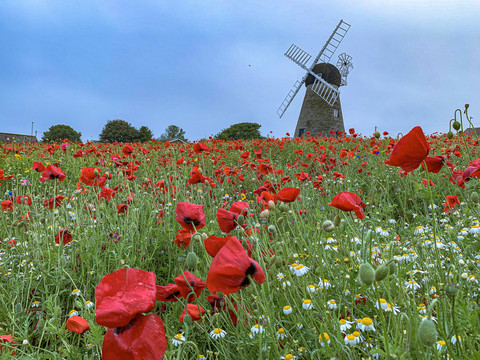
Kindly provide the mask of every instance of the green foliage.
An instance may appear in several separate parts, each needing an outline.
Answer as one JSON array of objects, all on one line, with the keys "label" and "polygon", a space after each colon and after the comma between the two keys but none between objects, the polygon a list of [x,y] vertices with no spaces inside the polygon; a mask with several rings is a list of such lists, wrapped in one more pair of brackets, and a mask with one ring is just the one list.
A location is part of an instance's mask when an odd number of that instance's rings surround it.
[{"label": "green foliage", "polygon": [[138,130],[129,123],[123,120],[119,119],[109,120],[103,129],[99,136],[101,142],[115,142],[113,141],[122,142],[134,142],[138,140],[139,136]]},{"label": "green foliage", "polygon": [[59,125],[54,125],[49,128],[49,130],[43,133],[42,140],[44,142],[51,142],[60,141],[64,139],[68,139],[71,141],[76,141],[81,142],[81,133],[76,131],[71,127],[67,125],[61,124],[57,124]]},{"label": "green foliage", "polygon": [[236,140],[240,139],[244,140],[249,139],[259,139],[261,136],[259,129],[261,125],[257,123],[245,122],[241,122],[243,123],[238,123],[233,125],[228,128],[223,130],[215,136],[215,139],[224,140],[230,140],[228,139]]},{"label": "green foliage", "polygon": [[138,137],[139,135],[138,141],[143,142],[150,141],[151,139],[152,141],[153,135],[152,131],[149,128],[145,126],[141,126],[138,131]]},{"label": "green foliage", "polygon": [[159,139],[163,141],[168,140],[179,139],[184,140],[185,131],[181,128],[175,125],[169,125]]}]

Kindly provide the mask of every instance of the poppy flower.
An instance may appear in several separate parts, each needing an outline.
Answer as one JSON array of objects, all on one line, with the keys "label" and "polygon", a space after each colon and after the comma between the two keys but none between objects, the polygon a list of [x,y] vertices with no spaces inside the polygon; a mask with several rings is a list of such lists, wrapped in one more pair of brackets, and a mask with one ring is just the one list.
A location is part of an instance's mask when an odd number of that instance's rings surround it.
[{"label": "poppy flower", "polygon": [[390,158],[385,161],[385,164],[401,167],[405,172],[410,172],[419,167],[422,162],[427,156],[430,150],[430,147],[420,126],[416,126],[409,133],[402,137],[394,147],[390,156]]},{"label": "poppy flower", "polygon": [[[220,297],[216,294],[213,294],[208,296],[207,295],[206,299],[210,304],[212,308],[212,316],[213,314],[228,310],[227,309],[227,305],[224,298]],[[238,306],[237,306],[232,298],[229,299],[233,306],[233,309],[229,307],[228,309],[232,323],[235,327],[237,325],[238,321],[236,313],[237,310],[238,312]],[[245,310],[248,312],[247,308]]]},{"label": "poppy flower", "polygon": [[68,229],[61,229],[57,234],[55,237],[55,243],[58,244],[59,244],[61,240],[64,246],[65,245],[73,241],[72,235],[70,233]]},{"label": "poppy flower", "polygon": [[[239,239],[234,236],[218,237],[213,235],[208,237],[204,240],[204,245],[207,252],[210,256],[215,257],[216,255],[220,250],[230,239],[234,239],[240,243],[242,242]],[[250,241],[250,240],[247,239],[247,248],[248,256],[251,256],[252,247]]]},{"label": "poppy flower", "polygon": [[[445,164],[446,156],[444,155],[438,155],[440,156],[436,156],[432,157],[428,156],[424,160],[427,167],[427,171],[430,172],[434,173],[438,173],[444,165]],[[425,166],[422,162],[422,168],[425,168]]]},{"label": "poppy flower", "polygon": [[115,190],[113,189],[107,188],[105,187],[99,192],[98,197],[100,199],[102,198],[107,201],[111,201],[115,196]]},{"label": "poppy flower", "polygon": [[195,296],[190,293],[194,292],[197,298],[201,293],[206,286],[205,282],[200,278],[197,277],[188,271],[184,271],[181,275],[177,276],[174,280],[182,297],[187,299],[188,302],[192,302],[195,301]]},{"label": "poppy flower", "polygon": [[15,198],[15,202],[18,204],[25,204],[30,206],[31,204],[32,206],[32,200],[30,196],[28,195],[20,195]]},{"label": "poppy flower", "polygon": [[180,296],[180,291],[177,285],[175,284],[171,284],[164,286],[156,285],[156,300],[164,302],[176,302]]},{"label": "poppy flower", "polygon": [[356,215],[359,219],[363,219],[365,216],[362,208],[365,208],[366,206],[362,201],[360,197],[354,193],[348,192],[342,192],[337,194],[328,205],[335,207],[343,211],[354,211]]},{"label": "poppy flower", "polygon": [[117,205],[116,206],[117,210],[117,214],[119,214],[126,213],[128,210],[128,205],[126,204],[119,204]]},{"label": "poppy flower", "polygon": [[133,153],[133,149],[131,145],[125,145],[122,150],[122,154],[123,152],[124,156],[128,156],[132,154]]},{"label": "poppy flower", "polygon": [[100,169],[93,167],[83,167],[80,176],[79,181],[88,186],[97,186],[101,187],[105,186],[106,176],[100,176]]},{"label": "poppy flower", "polygon": [[[0,335],[0,350],[0,354],[3,353],[3,347],[1,344],[4,343],[9,343],[10,345],[14,345],[18,344],[17,342],[13,340],[13,338],[11,334],[7,334],[9,335]],[[13,351],[11,354],[11,355],[15,355],[17,351]]]},{"label": "poppy flower", "polygon": [[291,187],[287,187],[282,189],[273,197],[277,200],[287,203],[295,201],[300,193],[301,190],[298,188]]},{"label": "poppy flower", "polygon": [[111,328],[126,326],[138,313],[148,312],[154,309],[156,293],[155,273],[133,268],[121,269],[104,276],[95,289],[95,296],[97,307],[95,312],[97,324]]},{"label": "poppy flower", "polygon": [[46,168],[45,167],[41,162],[37,162],[35,161],[32,166],[31,169],[33,169],[38,172],[42,172],[45,171]]},{"label": "poppy flower", "polygon": [[443,204],[444,208],[443,210],[444,212],[448,212],[454,208],[456,206],[454,205],[460,204],[460,202],[457,195],[448,195],[446,196],[446,200]]},{"label": "poppy flower", "polygon": [[40,182],[44,182],[48,179],[55,180],[53,179],[57,179],[60,181],[64,181],[66,176],[64,172],[62,172],[60,168],[53,167],[50,163],[42,173],[42,175],[40,179]]},{"label": "poppy flower", "polygon": [[44,201],[43,206],[48,208],[51,209],[59,207],[64,199],[64,196],[56,196],[54,197]]},{"label": "poppy flower", "polygon": [[238,215],[237,213],[220,208],[220,209],[217,210],[216,215],[219,226],[222,232],[227,233],[229,233],[235,229],[237,225],[237,221]]},{"label": "poppy flower", "polygon": [[174,241],[178,248],[183,249],[187,248],[190,244],[191,240],[191,234],[190,230],[185,229],[181,228],[183,229],[178,230],[176,235]]},{"label": "poppy flower", "polygon": [[205,314],[205,309],[200,306],[196,304],[187,304],[186,307],[186,312],[184,308],[179,320],[183,323],[185,315],[188,314],[194,322],[195,321],[200,320],[202,315]]},{"label": "poppy flower", "polygon": [[247,256],[245,250],[239,241],[234,239],[230,239],[220,250],[214,258],[210,266],[209,272],[207,276],[207,287],[212,293],[219,292],[226,294],[234,293],[246,287],[250,284],[250,276],[260,284],[264,282],[266,278],[263,270],[257,262]]},{"label": "poppy flower", "polygon": [[195,143],[193,147],[193,151],[196,153],[199,153],[203,151],[208,151],[209,149],[207,145],[203,143],[199,142],[200,143]]},{"label": "poppy flower", "polygon": [[179,224],[185,229],[192,231],[198,230],[202,228],[206,225],[205,218],[204,205],[197,205],[192,203],[186,202],[181,202],[177,204],[176,211],[176,219]]},{"label": "poppy flower", "polygon": [[138,315],[127,325],[123,327],[109,328],[104,337],[102,348],[102,360],[116,360],[120,359],[131,360],[162,360],[167,348],[167,341],[163,322],[159,316],[154,313],[149,315]]},{"label": "poppy flower", "polygon": [[480,162],[477,158],[477,160],[471,161],[468,166],[464,171],[462,175],[462,178],[466,181],[467,181],[472,177],[480,178]]},{"label": "poppy flower", "polygon": [[1,206],[4,211],[13,211],[13,202],[10,200],[4,200],[1,202]]},{"label": "poppy flower", "polygon": [[89,327],[88,321],[79,316],[75,315],[68,318],[66,324],[67,330],[78,334],[83,334],[85,331],[90,330],[90,325]]},{"label": "poppy flower", "polygon": [[248,212],[249,204],[245,202],[234,202],[231,206],[229,210],[230,211],[236,213],[236,214],[246,216]]}]

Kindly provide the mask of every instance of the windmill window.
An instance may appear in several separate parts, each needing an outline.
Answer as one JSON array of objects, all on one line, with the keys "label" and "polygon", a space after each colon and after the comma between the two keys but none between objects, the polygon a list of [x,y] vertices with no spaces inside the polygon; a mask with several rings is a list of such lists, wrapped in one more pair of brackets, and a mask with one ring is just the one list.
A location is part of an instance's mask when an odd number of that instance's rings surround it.
[{"label": "windmill window", "polygon": [[300,137],[304,135],[305,129],[304,128],[300,128],[299,131],[298,136]]},{"label": "windmill window", "polygon": [[338,117],[339,115],[339,109],[335,108],[333,110],[333,115],[334,117]]}]

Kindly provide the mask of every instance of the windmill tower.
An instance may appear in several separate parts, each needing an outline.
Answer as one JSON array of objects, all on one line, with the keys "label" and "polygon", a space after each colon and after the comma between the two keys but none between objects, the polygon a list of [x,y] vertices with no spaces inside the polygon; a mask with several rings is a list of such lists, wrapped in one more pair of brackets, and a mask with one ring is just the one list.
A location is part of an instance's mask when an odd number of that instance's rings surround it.
[{"label": "windmill tower", "polygon": [[341,20],[338,24],[317,56],[309,67],[305,66],[312,57],[293,43],[284,55],[306,71],[301,81],[297,81],[276,112],[281,118],[304,83],[307,88],[294,135],[295,137],[304,136],[309,130],[313,136],[321,133],[328,136],[330,130],[345,132],[338,88],[347,84],[346,78],[353,65],[351,61],[352,57],[344,53],[340,55],[336,67],[329,62],[334,53],[350,28],[349,24]]}]

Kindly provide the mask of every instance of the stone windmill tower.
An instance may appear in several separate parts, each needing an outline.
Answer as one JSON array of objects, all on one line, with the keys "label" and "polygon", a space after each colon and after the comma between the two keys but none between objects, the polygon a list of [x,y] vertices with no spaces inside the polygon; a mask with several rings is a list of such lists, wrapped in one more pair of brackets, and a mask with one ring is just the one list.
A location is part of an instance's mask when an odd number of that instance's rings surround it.
[{"label": "stone windmill tower", "polygon": [[341,19],[337,26],[309,68],[306,65],[312,56],[293,44],[284,55],[304,69],[306,73],[301,81],[297,81],[276,112],[281,118],[304,82],[306,87],[306,92],[302,107],[297,124],[294,136],[299,137],[305,135],[309,130],[313,136],[319,134],[328,135],[331,130],[345,132],[338,88],[347,84],[346,79],[349,72],[353,67],[350,56],[344,53],[340,55],[336,66],[328,62],[331,58],[351,26]]}]

